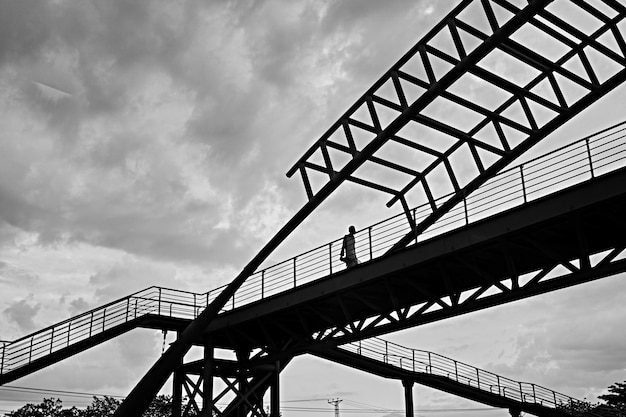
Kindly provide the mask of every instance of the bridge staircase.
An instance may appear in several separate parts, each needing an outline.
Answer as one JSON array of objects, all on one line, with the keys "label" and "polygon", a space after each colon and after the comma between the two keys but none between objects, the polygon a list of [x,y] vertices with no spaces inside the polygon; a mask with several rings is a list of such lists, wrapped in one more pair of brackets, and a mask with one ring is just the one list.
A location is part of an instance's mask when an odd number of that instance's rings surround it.
[{"label": "bridge staircase", "polygon": [[410,348],[375,337],[366,340],[350,343],[335,348],[311,352],[316,356],[386,378],[402,380],[405,385],[413,382],[498,408],[521,411],[539,416],[551,417],[578,416],[583,417],[618,416],[608,410],[591,410],[588,403],[532,383],[516,381],[433,352]]}]

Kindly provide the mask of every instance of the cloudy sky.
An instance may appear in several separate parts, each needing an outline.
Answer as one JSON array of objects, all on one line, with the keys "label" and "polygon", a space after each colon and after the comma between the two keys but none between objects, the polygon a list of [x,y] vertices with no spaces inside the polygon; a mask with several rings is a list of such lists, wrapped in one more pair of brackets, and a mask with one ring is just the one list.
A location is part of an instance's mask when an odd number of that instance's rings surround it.
[{"label": "cloudy sky", "polygon": [[[429,0],[266,1],[0,0],[0,340],[11,340],[152,285],[202,292],[229,282],[274,233],[303,205],[306,196],[299,181],[284,176],[293,163],[360,95],[457,3]],[[518,380],[536,383],[576,397],[592,399],[613,382],[626,380],[625,277],[616,277],[390,336],[397,343],[437,352]],[[11,385],[125,395],[159,355],[164,337],[158,332],[137,330]],[[285,406],[316,408],[308,413],[331,415],[328,398],[343,398],[342,409],[402,409],[402,385],[310,358],[299,358],[283,373]],[[398,212],[384,207],[385,197],[348,187],[327,201],[271,258],[278,261],[342,235],[348,223],[363,226]],[[626,88],[617,89],[556,132],[533,152],[548,150],[622,120]],[[416,405],[420,410],[436,410],[440,416],[485,414],[481,406],[421,387],[415,387]],[[0,390],[1,411],[42,398]],[[291,409],[284,416],[308,415]],[[494,410],[487,415],[504,416],[506,412]]]}]

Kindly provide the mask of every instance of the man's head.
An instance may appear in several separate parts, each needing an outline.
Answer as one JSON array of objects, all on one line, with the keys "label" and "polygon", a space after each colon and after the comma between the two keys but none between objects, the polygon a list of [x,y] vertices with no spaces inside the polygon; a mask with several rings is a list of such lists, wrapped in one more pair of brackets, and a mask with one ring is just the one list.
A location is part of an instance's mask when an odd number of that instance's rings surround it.
[{"label": "man's head", "polygon": [[350,226],[349,228],[349,232],[350,234],[354,234],[355,232],[355,228],[354,226]]}]

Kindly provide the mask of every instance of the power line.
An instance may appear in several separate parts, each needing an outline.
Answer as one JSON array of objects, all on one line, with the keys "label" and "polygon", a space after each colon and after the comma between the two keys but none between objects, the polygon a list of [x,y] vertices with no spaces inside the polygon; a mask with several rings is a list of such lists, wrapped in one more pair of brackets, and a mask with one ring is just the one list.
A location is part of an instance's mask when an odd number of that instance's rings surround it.
[{"label": "power line", "polygon": [[[335,416],[339,417],[339,403],[344,402],[360,408],[342,408],[341,412],[348,414],[361,413],[371,414],[390,413],[404,413],[404,409],[391,409],[347,399],[340,399],[328,400],[320,398],[301,399],[283,400],[280,404],[303,402],[309,402],[326,401],[335,406]],[[5,385],[0,387],[0,391],[5,391],[29,394],[42,394],[61,395],[65,397],[74,397],[82,399],[97,397],[109,397],[123,400],[125,396],[77,391],[48,389],[22,386]],[[481,407],[473,408],[452,408],[430,409],[415,409],[415,413],[463,412],[472,411],[499,411],[499,408]],[[281,409],[288,411],[293,411],[323,413],[328,413],[328,409],[324,407],[312,407],[282,406]],[[1,402],[16,402],[21,400],[13,399],[2,399]],[[26,399],[20,401],[29,401]]]}]

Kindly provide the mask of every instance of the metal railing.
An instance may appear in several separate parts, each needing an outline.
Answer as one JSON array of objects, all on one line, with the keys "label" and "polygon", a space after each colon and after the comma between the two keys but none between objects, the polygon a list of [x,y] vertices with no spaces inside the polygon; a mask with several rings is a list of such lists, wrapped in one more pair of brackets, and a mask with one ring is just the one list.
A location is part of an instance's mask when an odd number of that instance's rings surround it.
[{"label": "metal railing", "polygon": [[[413,243],[421,242],[493,215],[616,170],[626,165],[626,121],[611,127],[498,174],[469,196],[423,233],[416,237]],[[256,272],[247,279],[225,306],[225,310],[233,309],[333,274],[346,268],[339,257],[343,239],[338,239]],[[357,256],[361,262],[371,261],[385,254],[397,241],[411,231],[407,216],[402,213],[361,230],[355,234]],[[425,204],[411,209],[412,216],[417,224],[431,214],[431,204]],[[225,287],[209,291],[211,300]],[[446,201],[450,195],[438,198],[437,203]]]},{"label": "metal railing", "polygon": [[[426,240],[463,226],[623,167],[626,160],[626,121],[498,174],[469,196],[421,235],[417,236],[412,244]],[[51,354],[110,329],[149,314],[188,319],[193,319],[211,302],[217,297],[226,285],[202,294],[156,287],[149,288],[11,342],[4,342],[0,348],[0,375],[14,370],[46,355]],[[328,276],[346,268],[339,259],[342,240],[338,239],[256,272],[249,277],[222,309],[228,311]],[[382,256],[402,237],[410,231],[408,220],[404,212],[356,232],[356,253],[361,262],[367,262]],[[431,213],[430,203],[411,209],[414,220],[418,223]],[[439,199],[446,200],[448,195]]]},{"label": "metal railing", "polygon": [[0,368],[0,375],[8,373],[42,358],[56,353],[78,343],[103,334],[119,326],[136,320],[148,314],[186,319],[194,319],[208,304],[208,293],[202,294],[157,287],[151,287],[74,317],[13,341],[3,343],[1,347]]},{"label": "metal railing", "polygon": [[565,409],[570,408],[581,402],[574,398],[535,384],[512,380],[432,352],[409,348],[375,337],[365,340],[346,344],[339,347],[340,349],[410,372],[437,376],[493,394],[523,403],[540,405],[545,407]]}]

